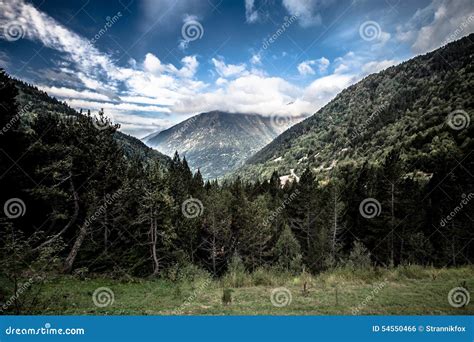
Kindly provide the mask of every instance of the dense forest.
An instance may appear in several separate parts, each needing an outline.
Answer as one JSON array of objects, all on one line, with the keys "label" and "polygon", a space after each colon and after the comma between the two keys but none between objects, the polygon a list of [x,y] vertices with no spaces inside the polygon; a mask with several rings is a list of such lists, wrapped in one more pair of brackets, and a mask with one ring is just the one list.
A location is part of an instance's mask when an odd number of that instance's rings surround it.
[{"label": "dense forest", "polygon": [[[304,271],[316,273],[342,265],[368,266],[375,265],[386,267],[410,264],[449,266],[469,264],[474,261],[472,208],[473,188],[473,166],[472,145],[466,131],[441,128],[410,138],[410,146],[405,146],[407,132],[391,130],[400,142],[384,149],[375,163],[368,158],[362,162],[340,164],[321,175],[308,165],[301,173],[298,182],[281,183],[279,174],[275,170],[268,179],[251,182],[240,179],[204,182],[200,172],[192,173],[185,158],[176,154],[172,160],[150,151],[138,142],[126,144],[116,136],[119,126],[109,121],[103,111],[97,116],[80,113],[36,90],[11,78],[2,70],[0,77],[0,174],[2,214],[0,218],[0,267],[3,286],[16,286],[17,279],[37,272],[106,274],[110,276],[166,277],[175,269],[200,268],[219,278],[230,267],[242,267],[249,271],[267,268],[296,273]],[[436,83],[440,72],[430,75],[434,82],[415,85],[398,98],[416,98],[420,111],[438,111],[428,103],[443,103],[449,99],[436,98],[430,90]],[[467,77],[472,85],[472,49],[459,51],[453,44],[453,55],[463,58],[465,52],[471,62],[462,68],[470,70]],[[455,96],[464,97],[465,110],[472,110],[472,98],[462,93]],[[423,151],[427,139],[436,142],[437,150]],[[413,126],[425,124],[429,116],[417,119],[410,115]],[[370,147],[373,135],[358,136]],[[413,169],[414,158],[429,169]],[[452,78],[452,87],[459,87],[458,79]],[[9,290],[2,287],[0,294],[5,297]],[[444,96],[451,96],[450,90],[445,88]],[[368,100],[353,98],[353,102]],[[401,110],[411,112],[406,106]]]}]

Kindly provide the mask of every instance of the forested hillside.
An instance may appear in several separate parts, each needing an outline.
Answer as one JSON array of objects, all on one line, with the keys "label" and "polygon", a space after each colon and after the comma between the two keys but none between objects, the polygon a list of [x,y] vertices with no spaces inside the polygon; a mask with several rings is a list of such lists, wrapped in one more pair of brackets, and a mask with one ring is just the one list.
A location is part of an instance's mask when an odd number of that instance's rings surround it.
[{"label": "forested hillside", "polygon": [[[431,174],[439,164],[439,160],[455,158],[459,161],[474,149],[473,126],[465,123],[470,121],[474,104],[472,93],[474,85],[473,44],[474,34],[428,54],[420,56],[376,74],[371,75],[343,91],[333,100],[312,116],[286,131],[248,160],[247,165],[236,173],[248,179],[269,177],[274,170],[287,175],[292,168],[301,173],[307,166],[317,174],[326,173],[336,165],[350,164],[360,166],[365,162],[380,165],[392,149],[398,150],[408,172],[422,172]],[[464,129],[456,129],[464,125]]]},{"label": "forested hillside", "polygon": [[[16,79],[11,79],[11,82],[15,85],[18,90],[18,94],[16,98],[21,115],[20,123],[27,127],[34,121],[37,116],[48,114],[58,115],[64,118],[66,117],[73,120],[79,113],[75,110],[71,108],[65,103],[51,97],[46,93],[31,85]],[[136,156],[147,159],[155,159],[164,165],[169,165],[170,158],[148,147],[138,139],[129,135],[116,131],[114,137],[123,149],[127,157],[132,157]],[[98,130],[106,126],[106,120],[96,122]]]}]

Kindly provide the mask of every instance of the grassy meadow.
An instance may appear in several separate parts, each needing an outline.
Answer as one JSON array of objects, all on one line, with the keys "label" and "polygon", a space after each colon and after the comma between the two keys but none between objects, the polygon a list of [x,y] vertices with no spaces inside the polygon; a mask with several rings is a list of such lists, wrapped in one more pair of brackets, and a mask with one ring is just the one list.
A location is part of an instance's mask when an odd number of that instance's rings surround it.
[{"label": "grassy meadow", "polygon": [[[282,274],[265,270],[258,270],[252,274],[244,273],[229,273],[217,281],[203,274],[194,274],[192,279],[160,279],[146,280],[126,277],[119,279],[84,276],[61,276],[44,282],[38,296],[30,307],[24,309],[23,313],[61,315],[65,314],[84,315],[354,315],[474,315],[474,306],[472,302],[463,307],[455,308],[448,303],[448,293],[452,288],[461,286],[467,289],[474,289],[474,267],[448,268],[439,269],[414,266],[406,266],[392,269],[375,268],[365,269],[340,268],[313,276],[304,273],[298,276]],[[231,302],[224,305],[223,300],[224,289],[230,289]],[[277,305],[272,304],[272,290],[284,288],[283,292],[273,298]]]}]

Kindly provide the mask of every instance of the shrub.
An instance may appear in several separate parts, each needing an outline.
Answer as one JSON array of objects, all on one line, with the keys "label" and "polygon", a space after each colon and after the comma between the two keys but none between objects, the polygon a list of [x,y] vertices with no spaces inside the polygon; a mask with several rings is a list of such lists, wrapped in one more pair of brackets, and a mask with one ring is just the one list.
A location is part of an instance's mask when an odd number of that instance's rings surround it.
[{"label": "shrub", "polygon": [[278,282],[277,278],[275,275],[275,270],[268,268],[262,267],[258,267],[251,275],[253,285],[258,286],[265,286],[276,285]]},{"label": "shrub", "polygon": [[371,265],[370,253],[364,245],[364,244],[358,241],[355,241],[353,247],[353,248],[350,253],[349,258],[347,262],[347,265],[353,268],[369,268]]},{"label": "shrub", "polygon": [[234,254],[231,259],[229,263],[227,272],[224,276],[222,280],[223,280],[223,284],[227,287],[240,287],[247,286],[251,284],[251,280],[250,275],[246,272],[245,267],[242,260],[238,254]]}]

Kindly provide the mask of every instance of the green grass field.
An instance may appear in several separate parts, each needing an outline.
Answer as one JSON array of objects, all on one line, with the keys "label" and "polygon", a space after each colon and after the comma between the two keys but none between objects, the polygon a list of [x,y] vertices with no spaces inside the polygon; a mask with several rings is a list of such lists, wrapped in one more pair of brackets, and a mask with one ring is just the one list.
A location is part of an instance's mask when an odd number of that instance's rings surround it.
[{"label": "green grass field", "polygon": [[[233,276],[218,281],[200,277],[193,282],[173,282],[168,280],[110,279],[98,278],[81,280],[71,276],[57,278],[44,284],[39,299],[34,307],[27,308],[27,314],[124,315],[332,315],[349,315],[353,314],[368,315],[388,314],[393,315],[474,315],[474,306],[472,302],[461,308],[452,307],[448,301],[448,294],[451,289],[462,285],[469,290],[474,289],[474,266],[451,269],[438,269],[409,266],[391,270],[381,269],[359,270],[338,269],[312,277],[305,275],[298,277],[273,276],[269,274]],[[284,306],[278,307],[273,305],[271,299],[272,289],[285,287],[291,295],[291,301]],[[106,287],[113,292],[113,303],[105,297],[96,296],[98,304],[107,303],[107,306],[99,307],[93,302],[94,292],[101,287]],[[224,286],[232,289],[232,303],[224,305],[221,300]],[[303,294],[303,285],[306,281],[308,290]],[[241,287],[229,286],[233,284]]]}]

